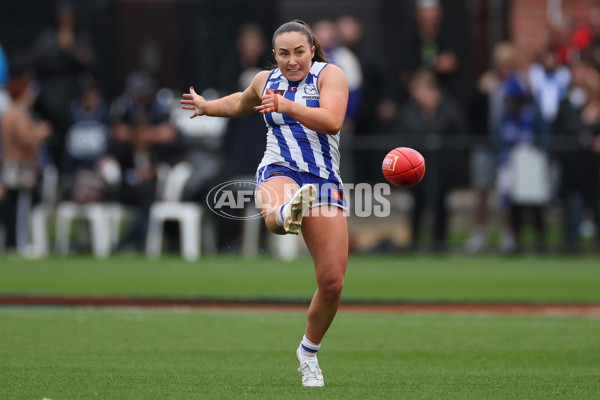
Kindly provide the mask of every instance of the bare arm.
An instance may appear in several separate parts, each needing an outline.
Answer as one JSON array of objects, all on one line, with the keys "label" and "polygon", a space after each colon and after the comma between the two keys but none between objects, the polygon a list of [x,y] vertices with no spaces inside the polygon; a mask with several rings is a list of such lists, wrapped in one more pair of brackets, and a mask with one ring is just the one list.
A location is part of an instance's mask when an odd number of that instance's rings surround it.
[{"label": "bare arm", "polygon": [[190,118],[203,115],[230,118],[243,116],[251,114],[255,111],[254,107],[260,104],[261,100],[260,95],[268,77],[270,71],[261,71],[254,78],[250,86],[242,92],[238,92],[212,101],[206,101],[202,96],[198,95],[192,87],[190,87],[190,93],[184,93],[181,101],[181,108],[194,111]]},{"label": "bare arm", "polygon": [[276,111],[280,113],[286,113],[309,129],[328,134],[337,134],[340,130],[344,121],[348,100],[348,86],[346,78],[342,70],[334,65],[330,64],[322,70],[319,80],[320,106],[317,108],[308,107],[287,99],[282,96],[269,92],[262,97],[262,104],[254,108],[263,114]]},{"label": "bare arm", "polygon": [[5,114],[5,119],[7,119],[9,129],[5,130],[10,134],[13,142],[18,143],[25,146],[34,147],[42,142],[51,134],[52,128],[50,124],[46,121],[41,121],[37,122],[32,119],[30,115],[22,111],[18,111]]}]

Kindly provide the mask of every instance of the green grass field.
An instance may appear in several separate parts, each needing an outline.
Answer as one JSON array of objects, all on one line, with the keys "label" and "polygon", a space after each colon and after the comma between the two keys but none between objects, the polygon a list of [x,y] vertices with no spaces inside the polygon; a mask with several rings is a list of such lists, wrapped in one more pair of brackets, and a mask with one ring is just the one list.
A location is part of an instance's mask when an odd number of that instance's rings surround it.
[{"label": "green grass field", "polygon": [[11,399],[234,399],[595,399],[600,397],[600,364],[600,320],[582,318],[376,314],[343,313],[338,316],[319,354],[326,380],[325,388],[301,388],[294,352],[304,328],[304,313],[117,310],[14,308],[0,309],[0,355],[0,399]]},{"label": "green grass field", "polygon": [[[173,257],[155,261],[133,256],[122,256],[101,261],[86,257],[54,258],[32,261],[15,258],[0,258],[0,294],[75,294],[206,297],[216,298],[309,299],[315,288],[313,266],[310,258],[304,257],[288,264],[271,257],[264,257],[248,260],[233,256],[221,257],[208,257],[196,263],[189,263]],[[596,258],[540,258],[386,256],[350,257],[344,291],[344,298],[350,300],[466,301],[545,301],[600,302],[600,260]]]},{"label": "green grass field", "polygon": [[[305,312],[218,311],[48,307],[5,307],[0,307],[0,399],[294,399],[600,399],[600,318],[584,317],[360,313],[340,312],[325,340],[319,358],[325,374],[326,388],[302,389],[294,353],[305,327]],[[315,288],[311,260],[305,257],[286,264],[267,256],[248,261],[234,256],[206,258],[192,265],[172,256],[155,262],[132,256],[122,256],[100,261],[85,257],[54,258],[34,261],[0,257],[0,294],[118,295],[242,299],[308,299]],[[397,256],[375,257],[360,256],[350,259],[344,294],[346,300],[392,301],[555,302],[600,302],[600,265],[595,258],[534,258]]]}]

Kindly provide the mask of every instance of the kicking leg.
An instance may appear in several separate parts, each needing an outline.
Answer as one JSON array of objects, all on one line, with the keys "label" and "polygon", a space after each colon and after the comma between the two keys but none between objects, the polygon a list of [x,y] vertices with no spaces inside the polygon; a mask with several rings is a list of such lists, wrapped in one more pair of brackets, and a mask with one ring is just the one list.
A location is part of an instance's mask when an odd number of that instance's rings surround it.
[{"label": "kicking leg", "polygon": [[315,186],[311,184],[305,185],[300,188],[294,181],[286,177],[269,180],[263,183],[259,188],[257,192],[257,198],[261,213],[269,230],[274,233],[281,234],[291,233],[294,234],[299,234],[304,216],[310,208],[315,200],[317,191]]}]

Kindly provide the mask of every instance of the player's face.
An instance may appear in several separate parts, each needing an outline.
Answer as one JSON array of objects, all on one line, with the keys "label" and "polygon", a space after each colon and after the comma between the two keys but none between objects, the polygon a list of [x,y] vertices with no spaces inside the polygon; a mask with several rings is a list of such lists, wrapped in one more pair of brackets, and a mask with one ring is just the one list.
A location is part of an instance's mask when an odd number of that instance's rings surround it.
[{"label": "player's face", "polygon": [[276,36],[274,53],[277,64],[285,78],[291,81],[300,81],[307,75],[310,70],[312,63],[311,64],[315,49],[313,45],[311,49],[307,36],[300,32],[287,32]]}]

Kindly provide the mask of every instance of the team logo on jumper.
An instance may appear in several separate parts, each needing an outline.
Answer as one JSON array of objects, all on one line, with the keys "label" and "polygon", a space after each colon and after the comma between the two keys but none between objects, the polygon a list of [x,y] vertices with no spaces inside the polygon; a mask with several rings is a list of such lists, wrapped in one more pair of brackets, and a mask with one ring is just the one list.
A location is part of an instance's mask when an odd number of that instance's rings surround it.
[{"label": "team logo on jumper", "polygon": [[275,94],[279,95],[284,96],[285,92],[285,90],[282,90],[278,89],[276,90],[272,90]]},{"label": "team logo on jumper", "polygon": [[317,95],[318,93],[317,87],[313,84],[309,84],[304,86],[304,92],[309,95]]}]

